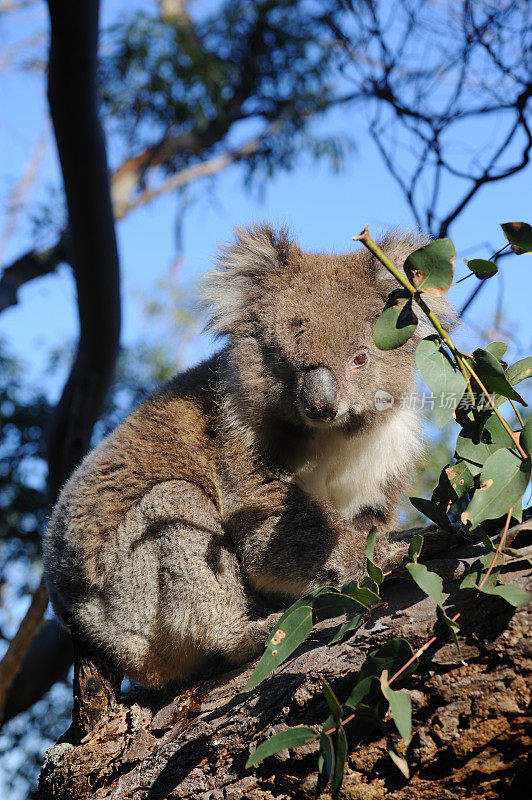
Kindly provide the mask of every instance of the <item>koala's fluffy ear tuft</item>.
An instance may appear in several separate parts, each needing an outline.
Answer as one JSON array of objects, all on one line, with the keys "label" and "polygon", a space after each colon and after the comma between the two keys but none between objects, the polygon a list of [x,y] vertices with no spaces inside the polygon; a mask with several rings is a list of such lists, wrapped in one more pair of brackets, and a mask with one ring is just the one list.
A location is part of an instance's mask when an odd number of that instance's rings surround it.
[{"label": "koala's fluffy ear tuft", "polygon": [[[404,264],[408,256],[416,250],[430,243],[430,237],[416,230],[408,232],[395,229],[389,232],[378,244],[381,248],[400,271],[404,271]],[[423,299],[440,320],[446,329],[450,330],[456,326],[458,319],[456,312],[446,297],[435,298],[425,293]],[[372,257],[372,263],[376,281],[382,288],[386,295],[394,289],[400,288],[398,283],[378,260]],[[414,310],[419,322],[414,338],[418,340],[434,332],[434,329],[421,310],[414,305]]]},{"label": "koala's fluffy ear tuft", "polygon": [[205,276],[202,292],[202,306],[209,316],[208,329],[219,335],[229,335],[236,332],[249,318],[250,310],[266,278],[285,270],[289,251],[293,246],[285,229],[276,232],[269,224],[257,224],[245,228],[236,227],[234,231],[234,242],[219,248],[216,269]]}]

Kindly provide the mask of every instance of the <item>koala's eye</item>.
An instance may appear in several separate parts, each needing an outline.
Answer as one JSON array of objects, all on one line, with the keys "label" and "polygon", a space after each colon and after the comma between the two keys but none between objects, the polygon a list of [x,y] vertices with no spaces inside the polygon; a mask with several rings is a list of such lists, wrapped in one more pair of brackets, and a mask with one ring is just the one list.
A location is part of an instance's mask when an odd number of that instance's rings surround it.
[{"label": "koala's eye", "polygon": [[358,353],[349,360],[347,366],[348,371],[354,371],[359,369],[367,364],[369,359],[368,354],[365,352]]}]

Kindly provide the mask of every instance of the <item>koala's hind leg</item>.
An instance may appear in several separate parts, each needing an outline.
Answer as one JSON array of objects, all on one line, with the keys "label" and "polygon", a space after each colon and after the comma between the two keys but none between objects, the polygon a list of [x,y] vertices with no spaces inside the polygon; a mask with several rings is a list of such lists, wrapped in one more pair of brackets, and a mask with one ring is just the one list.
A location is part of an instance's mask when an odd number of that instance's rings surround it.
[{"label": "koala's hind leg", "polygon": [[263,652],[265,641],[280,615],[254,620],[249,610],[253,606],[242,578],[240,564],[222,527],[216,507],[200,488],[182,481],[171,481],[154,487],[128,519],[121,537],[121,549],[105,599],[105,617],[100,626],[106,637],[114,640],[114,650],[124,671],[142,683],[156,685],[193,676],[221,656],[225,662],[234,665],[246,662]]}]

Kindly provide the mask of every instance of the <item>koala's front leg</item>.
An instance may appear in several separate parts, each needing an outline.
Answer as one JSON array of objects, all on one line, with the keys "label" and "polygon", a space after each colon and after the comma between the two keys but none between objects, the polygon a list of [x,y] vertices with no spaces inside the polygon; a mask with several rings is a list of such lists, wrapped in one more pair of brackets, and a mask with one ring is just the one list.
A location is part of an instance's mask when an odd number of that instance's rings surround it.
[{"label": "koala's front leg", "polygon": [[[255,590],[268,595],[281,595],[293,600],[323,585],[340,585],[348,580],[361,579],[365,573],[365,546],[367,535],[373,524],[383,528],[383,521],[369,514],[360,516],[354,524],[350,524],[326,505],[312,499],[297,487],[279,482],[269,482],[266,492],[254,499],[256,504],[234,511],[227,526],[236,548],[246,579]],[[386,548],[384,533],[377,545],[377,555]]]}]

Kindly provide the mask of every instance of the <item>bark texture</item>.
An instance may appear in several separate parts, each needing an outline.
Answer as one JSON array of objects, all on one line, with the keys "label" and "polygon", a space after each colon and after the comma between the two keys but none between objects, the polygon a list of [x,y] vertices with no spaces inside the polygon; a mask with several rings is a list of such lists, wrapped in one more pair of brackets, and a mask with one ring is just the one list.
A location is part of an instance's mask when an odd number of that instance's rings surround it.
[{"label": "bark texture", "polygon": [[[253,800],[306,800],[316,796],[317,772],[317,745],[277,754],[250,771],[244,767],[250,752],[267,737],[289,725],[320,725],[329,714],[319,686],[321,677],[330,681],[339,698],[346,698],[369,651],[393,637],[405,637],[416,650],[436,632],[437,640],[423,655],[417,672],[403,683],[413,702],[413,735],[408,747],[398,740],[397,745],[410,764],[411,776],[407,781],[388,758],[385,738],[371,737],[356,721],[346,726],[350,754],[340,797],[364,800],[433,800],[470,800],[527,796],[532,772],[532,718],[530,710],[532,661],[531,606],[517,610],[498,598],[460,591],[456,579],[445,583],[447,611],[461,611],[463,665],[453,644],[437,621],[433,603],[410,581],[395,578],[386,585],[382,595],[388,604],[348,641],[328,648],[332,623],[324,623],[278,671],[252,692],[241,694],[253,665],[190,686],[160,693],[137,690],[120,703],[108,706],[93,729],[76,745],[71,730],[46,755],[40,781],[41,800],[72,800],[91,797],[127,800],[249,798]],[[530,588],[530,564],[523,559],[502,570],[501,580]],[[471,546],[460,549],[452,563],[455,579],[475,557]]]}]

